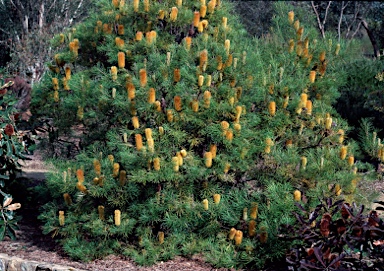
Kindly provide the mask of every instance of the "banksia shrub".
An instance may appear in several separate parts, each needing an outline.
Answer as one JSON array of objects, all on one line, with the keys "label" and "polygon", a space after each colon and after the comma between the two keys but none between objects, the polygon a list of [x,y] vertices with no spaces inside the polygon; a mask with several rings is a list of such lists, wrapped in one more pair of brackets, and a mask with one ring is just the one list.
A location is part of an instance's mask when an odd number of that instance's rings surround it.
[{"label": "banksia shrub", "polygon": [[[57,127],[48,140],[64,139],[68,146],[56,155],[70,152],[74,159],[55,163],[58,171],[83,169],[82,182],[71,175],[63,183],[61,174],[51,174],[46,183],[51,199],[43,212],[44,232],[55,234],[67,253],[74,257],[88,259],[99,258],[111,253],[122,254],[141,264],[148,264],[178,256],[204,252],[206,259],[218,267],[262,269],[266,259],[279,260],[290,245],[278,238],[278,221],[293,222],[289,214],[294,209],[292,192],[296,189],[302,192],[302,201],[310,201],[321,193],[335,194],[330,188],[336,181],[344,188],[360,176],[353,176],[350,165],[339,157],[339,129],[350,130],[331,106],[338,96],[337,87],[344,83],[343,69],[336,69],[335,53],[327,53],[327,59],[321,64],[318,57],[322,51],[332,52],[311,27],[286,18],[291,8],[284,2],[276,2],[274,26],[268,38],[250,39],[231,10],[232,4],[225,0],[195,1],[119,1],[116,9],[110,0],[99,0],[98,11],[76,27],[76,32],[65,33],[69,38],[57,47],[60,63],[59,73],[49,70],[34,91],[34,115],[52,121],[52,127]],[[63,91],[64,67],[71,67],[70,91]],[[68,218],[64,226],[58,227],[57,213],[64,209]],[[243,237],[233,235],[226,237],[230,228],[243,233]],[[319,73],[312,84],[307,78],[312,70]],[[68,205],[63,198],[64,192],[72,196],[72,204]],[[104,206],[104,220],[98,218],[98,206]],[[164,232],[167,238],[163,244],[155,237]],[[355,146],[346,134],[344,146]],[[115,224],[115,211],[120,209],[120,222]],[[93,160],[99,160],[100,170],[93,169]],[[332,120],[328,122],[326,112],[332,112]],[[55,87],[60,95],[54,103]],[[108,154],[113,154],[113,161],[108,160]],[[308,157],[308,165],[301,157]],[[59,66],[53,58],[52,65]],[[57,85],[51,78],[58,78]],[[83,247],[81,256],[76,254]]]}]

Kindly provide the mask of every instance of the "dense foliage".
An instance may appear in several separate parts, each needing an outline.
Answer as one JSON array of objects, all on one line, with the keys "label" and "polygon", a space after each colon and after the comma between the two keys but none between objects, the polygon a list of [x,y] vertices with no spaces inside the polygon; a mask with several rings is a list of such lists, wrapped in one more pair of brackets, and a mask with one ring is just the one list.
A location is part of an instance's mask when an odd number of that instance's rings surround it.
[{"label": "dense foliage", "polygon": [[71,257],[86,261],[113,253],[125,254],[141,264],[149,264],[179,255],[189,256],[200,253],[215,266],[236,267],[262,267],[268,262],[284,260],[291,243],[278,237],[280,225],[295,223],[290,212],[297,210],[294,201],[303,201],[310,208],[315,207],[319,196],[347,197],[351,201],[356,198],[355,189],[361,177],[357,171],[365,167],[354,159],[356,143],[347,138],[348,126],[332,107],[339,95],[338,88],[346,83],[346,72],[339,67],[346,53],[344,44],[337,44],[332,38],[320,40],[315,29],[301,25],[291,7],[281,2],[276,2],[273,32],[263,40],[250,38],[232,12],[232,5],[226,1],[120,1],[99,0],[98,11],[81,24],[55,37],[52,42],[57,52],[48,72],[33,90],[33,114],[49,125],[51,142],[65,139],[68,148],[73,145],[82,150],[72,161],[53,160],[56,169],[46,180],[49,201],[44,207],[40,217],[44,224],[44,232],[57,238]]}]

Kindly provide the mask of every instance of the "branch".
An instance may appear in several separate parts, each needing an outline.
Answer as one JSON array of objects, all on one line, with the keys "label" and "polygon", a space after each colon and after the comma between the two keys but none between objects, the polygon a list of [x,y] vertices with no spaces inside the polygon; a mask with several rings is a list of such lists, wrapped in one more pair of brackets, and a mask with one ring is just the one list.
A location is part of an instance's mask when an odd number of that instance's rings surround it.
[{"label": "branch", "polygon": [[316,7],[315,8],[314,1],[311,1],[311,4],[314,11],[316,15],[317,20],[319,29],[322,35],[323,39],[325,38],[325,35],[323,27],[320,20],[319,14]]},{"label": "branch", "polygon": [[347,1],[345,5],[344,6],[344,1],[342,1],[341,7],[340,16],[338,24],[338,41],[340,44],[341,34],[341,25],[343,17],[344,10],[347,6],[349,2]]}]

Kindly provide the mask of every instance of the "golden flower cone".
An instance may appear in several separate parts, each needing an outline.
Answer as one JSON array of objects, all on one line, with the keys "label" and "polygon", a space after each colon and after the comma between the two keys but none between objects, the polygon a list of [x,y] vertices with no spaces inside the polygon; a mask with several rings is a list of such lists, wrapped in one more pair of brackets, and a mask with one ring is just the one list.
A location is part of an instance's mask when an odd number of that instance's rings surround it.
[{"label": "golden flower cone", "polygon": [[307,106],[305,106],[307,110],[306,113],[307,115],[311,115],[312,113],[312,107],[313,109],[312,105],[312,101],[311,100],[307,100],[306,105]]},{"label": "golden flower cone", "polygon": [[141,87],[145,87],[147,84],[147,73],[145,69],[140,69],[139,73],[140,77],[140,83]]},{"label": "golden flower cone", "polygon": [[291,10],[288,14],[288,20],[290,24],[293,24],[294,20],[294,12],[292,11]]},{"label": "golden flower cone", "polygon": [[186,37],[185,40],[185,45],[187,50],[189,51],[191,48],[192,41],[192,37]]},{"label": "golden flower cone", "polygon": [[209,208],[209,203],[207,199],[204,199],[202,202],[204,210],[208,210]]},{"label": "golden flower cone", "polygon": [[205,160],[205,165],[207,168],[211,168],[212,166],[212,153],[210,152],[205,152],[204,156]]},{"label": "golden flower cone", "polygon": [[301,159],[301,167],[304,171],[306,168],[307,162],[307,158],[304,156],[302,156]]},{"label": "golden flower cone", "polygon": [[212,144],[210,145],[210,149],[209,151],[212,155],[212,159],[215,159],[217,154],[217,146],[216,144]]},{"label": "golden flower cone", "polygon": [[336,184],[335,187],[335,194],[336,196],[340,196],[340,195],[342,191],[340,184]]},{"label": "golden flower cone", "polygon": [[301,201],[301,191],[297,190],[295,190],[293,194],[294,196],[294,200],[297,201]]},{"label": "golden flower cone", "polygon": [[197,100],[193,100],[192,103],[191,108],[192,106],[192,111],[194,112],[198,112],[199,108],[199,102]]},{"label": "golden flower cone", "polygon": [[203,75],[199,75],[198,80],[198,86],[201,87],[203,86],[204,82],[204,76]]},{"label": "golden flower cone", "polygon": [[250,213],[250,218],[255,220],[256,218],[257,220],[258,212],[258,205],[255,201],[252,205]]},{"label": "golden flower cone", "polygon": [[66,67],[65,70],[65,78],[68,80],[72,79],[71,78],[71,68],[70,67]]},{"label": "golden flower cone", "polygon": [[229,129],[225,132],[225,136],[227,140],[231,142],[233,139],[233,131],[230,129]]},{"label": "golden flower cone", "polygon": [[200,17],[203,18],[206,16],[207,10],[207,6],[205,5],[201,5],[200,8]]},{"label": "golden flower cone", "polygon": [[326,51],[325,53],[325,51],[322,51],[319,56],[319,60],[322,62],[326,61],[325,60]]},{"label": "golden flower cone", "polygon": [[158,233],[158,240],[160,245],[164,243],[164,232],[160,231]]},{"label": "golden flower cone", "polygon": [[157,157],[153,159],[153,162],[154,168],[157,172],[158,171],[160,170],[160,159],[161,158]]},{"label": "golden flower cone", "polygon": [[135,139],[136,147],[137,151],[140,151],[143,147],[142,137],[141,134],[135,134]]},{"label": "golden flower cone", "polygon": [[235,228],[231,228],[228,235],[229,240],[233,240],[235,236],[237,230]]},{"label": "golden flower cone", "polygon": [[117,68],[116,66],[112,66],[110,69],[112,78],[112,80],[115,80],[113,81],[117,80]]},{"label": "golden flower cone", "polygon": [[177,156],[173,156],[175,157],[172,157],[172,161],[173,167],[174,172],[178,172],[179,170],[179,158]]},{"label": "golden flower cone", "polygon": [[81,169],[77,169],[76,174],[78,182],[83,183],[85,178],[84,177],[84,171]]},{"label": "golden flower cone", "polygon": [[124,35],[124,31],[125,33],[124,29],[124,25],[119,24],[118,27],[118,34],[120,35]]},{"label": "golden flower cone", "polygon": [[180,96],[175,96],[174,99],[174,107],[176,111],[180,112],[182,109],[182,101]]},{"label": "golden flower cone", "polygon": [[101,164],[99,160],[98,159],[94,159],[93,164],[96,175],[99,176],[101,175]]},{"label": "golden flower cone", "polygon": [[115,178],[119,176],[119,171],[120,167],[119,163],[114,163],[113,166],[113,177],[115,177]]},{"label": "golden flower cone", "polygon": [[243,237],[243,232],[239,230],[237,230],[234,237],[235,243],[236,247],[237,246],[241,245]]},{"label": "golden flower cone", "polygon": [[120,226],[121,224],[121,211],[119,210],[115,210],[114,213],[114,222],[116,226]]},{"label": "golden flower cone", "polygon": [[269,108],[269,113],[271,116],[275,116],[276,110],[276,103],[273,101],[272,100],[269,104],[268,110]]},{"label": "golden flower cone", "polygon": [[200,21],[200,12],[196,11],[194,13],[193,21],[193,25],[194,27],[198,27],[198,25]]},{"label": "golden flower cone", "polygon": [[348,165],[352,167],[354,164],[354,155],[353,157],[352,155],[348,157]]},{"label": "golden flower cone", "polygon": [[254,237],[256,234],[256,221],[254,220],[250,220],[248,227],[248,233],[250,237]]},{"label": "golden flower cone", "polygon": [[150,5],[149,4],[149,0],[143,0],[144,4],[144,10],[145,12],[149,12]]},{"label": "golden flower cone", "polygon": [[309,78],[310,83],[314,83],[316,78],[316,71],[310,71]]},{"label": "golden flower cone", "polygon": [[76,185],[77,189],[82,192],[85,193],[87,192],[87,190],[85,186],[80,182],[79,181]]},{"label": "golden flower cone", "polygon": [[148,103],[151,104],[155,103],[156,99],[156,92],[154,88],[150,88],[148,92]]},{"label": "golden flower cone", "polygon": [[211,92],[209,91],[205,91],[204,94],[203,98],[204,100],[204,106],[205,108],[209,108],[210,106],[211,96]]},{"label": "golden flower cone", "polygon": [[176,68],[175,70],[174,68],[174,82],[176,82],[176,83],[180,81],[181,78],[180,69]]},{"label": "golden flower cone", "polygon": [[124,186],[126,182],[127,178],[126,174],[127,176],[127,174],[125,170],[121,170],[119,173],[119,182],[120,186]]},{"label": "golden flower cone", "polygon": [[135,36],[136,41],[141,41],[143,38],[143,32],[139,31],[138,31]]},{"label": "golden flower cone", "polygon": [[118,67],[120,68],[124,68],[125,66],[125,53],[123,52],[118,52]]},{"label": "golden flower cone", "polygon": [[340,150],[339,156],[341,160],[344,160],[346,158],[347,154],[347,146],[342,146]]},{"label": "golden flower cone", "polygon": [[230,40],[228,39],[226,39],[224,44],[227,55],[229,55],[230,47]]},{"label": "golden flower cone", "polygon": [[213,198],[215,204],[219,204],[221,199],[221,195],[219,194],[215,194],[214,193]]},{"label": "golden flower cone", "polygon": [[178,8],[176,7],[172,7],[170,15],[170,20],[171,22],[175,22],[177,20],[178,12]]},{"label": "golden flower cone", "polygon": [[64,193],[63,196],[65,202],[69,207],[72,203],[72,200],[70,195],[68,193]]},{"label": "golden flower cone", "polygon": [[337,44],[336,47],[335,52],[335,54],[337,57],[340,51],[340,44]]},{"label": "golden flower cone", "polygon": [[65,220],[64,211],[59,211],[59,225],[62,226],[65,224]]},{"label": "golden flower cone", "polygon": [[167,118],[168,122],[173,122],[173,114],[172,110],[168,109],[167,112]]}]

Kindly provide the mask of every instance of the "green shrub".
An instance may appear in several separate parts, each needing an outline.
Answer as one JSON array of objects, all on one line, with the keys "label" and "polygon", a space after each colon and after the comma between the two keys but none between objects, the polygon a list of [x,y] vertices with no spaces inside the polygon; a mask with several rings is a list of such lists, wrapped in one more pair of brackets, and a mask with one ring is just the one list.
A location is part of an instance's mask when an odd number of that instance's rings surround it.
[{"label": "green shrub", "polygon": [[[141,264],[150,264],[179,255],[189,256],[200,253],[215,266],[261,268],[269,262],[284,261],[290,243],[278,238],[281,220],[288,224],[295,222],[289,213],[295,210],[293,191],[302,195],[295,200],[302,200],[315,207],[318,195],[353,197],[359,175],[353,157],[357,145],[346,137],[349,128],[332,107],[345,74],[336,65],[343,53],[335,54],[337,46],[331,38],[325,42],[316,39],[316,31],[310,27],[300,36],[286,17],[291,8],[284,3],[276,3],[275,30],[268,38],[260,40],[250,38],[231,11],[233,6],[225,0],[220,2],[206,14],[207,28],[199,29],[191,26],[194,16],[202,7],[200,1],[185,1],[178,9],[177,20],[171,15],[176,6],[174,1],[149,2],[149,10],[141,0],[137,11],[131,2],[102,0],[98,3],[100,11],[75,28],[54,38],[53,42],[58,51],[52,69],[34,89],[33,102],[36,114],[50,120],[55,137],[74,142],[79,139],[84,150],[71,161],[53,160],[56,169],[45,182],[49,200],[39,217],[44,223],[44,232],[58,238],[69,256],[86,261],[113,253],[125,254]],[[187,42],[190,37],[192,41],[190,49]],[[145,33],[141,40],[138,32]],[[316,78],[308,79],[311,72]],[[294,45],[290,51],[290,39]]]}]

